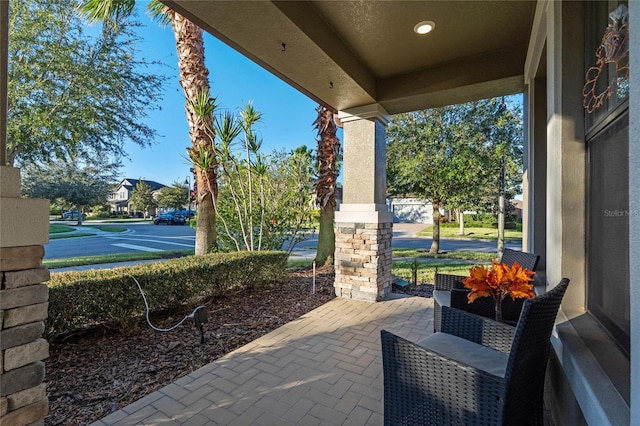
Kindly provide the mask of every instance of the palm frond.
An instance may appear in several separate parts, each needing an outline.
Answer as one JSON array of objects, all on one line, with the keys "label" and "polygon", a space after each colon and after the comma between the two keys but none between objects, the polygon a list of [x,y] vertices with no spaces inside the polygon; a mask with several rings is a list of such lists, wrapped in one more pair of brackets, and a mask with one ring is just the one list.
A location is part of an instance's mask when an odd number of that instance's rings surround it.
[{"label": "palm frond", "polygon": [[162,27],[165,27],[171,23],[171,17],[169,13],[170,8],[165,5],[158,0],[151,0],[147,6],[147,14]]},{"label": "palm frond", "polygon": [[116,24],[121,20],[126,18],[132,14],[135,6],[135,0],[86,0],[79,5],[78,9],[81,15],[87,18],[88,21],[93,24],[100,23],[111,23]]}]

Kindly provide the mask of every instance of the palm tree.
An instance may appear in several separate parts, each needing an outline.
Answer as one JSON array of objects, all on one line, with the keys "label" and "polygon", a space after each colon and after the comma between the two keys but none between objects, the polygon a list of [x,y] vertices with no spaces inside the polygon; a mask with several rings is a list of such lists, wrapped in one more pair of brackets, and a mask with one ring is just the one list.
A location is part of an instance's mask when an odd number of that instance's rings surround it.
[{"label": "palm tree", "polygon": [[[211,98],[208,77],[209,72],[204,61],[204,45],[202,29],[187,19],[158,1],[153,0],[147,5],[147,10],[151,17],[162,25],[171,24],[175,36],[181,85],[186,97],[186,112],[191,144],[188,153],[195,166],[195,185],[197,189],[197,217],[195,255],[204,254],[217,246],[216,221],[214,210],[214,199],[217,195],[217,182],[214,137],[211,133],[213,126],[211,126],[215,104]],[[135,0],[87,0],[80,6],[80,10],[93,24],[98,22],[117,25],[120,21],[129,17],[134,10]],[[198,106],[205,107],[204,113],[211,117],[203,116],[203,110],[197,111]]]},{"label": "palm tree", "polygon": [[318,133],[317,161],[318,177],[316,189],[317,202],[320,208],[320,221],[318,247],[315,261],[319,264],[332,264],[335,248],[335,240],[334,223],[336,202],[337,180],[339,172],[337,166],[340,147],[340,142],[336,135],[338,127],[334,118],[334,113],[320,104],[316,109],[318,115],[313,124]]}]

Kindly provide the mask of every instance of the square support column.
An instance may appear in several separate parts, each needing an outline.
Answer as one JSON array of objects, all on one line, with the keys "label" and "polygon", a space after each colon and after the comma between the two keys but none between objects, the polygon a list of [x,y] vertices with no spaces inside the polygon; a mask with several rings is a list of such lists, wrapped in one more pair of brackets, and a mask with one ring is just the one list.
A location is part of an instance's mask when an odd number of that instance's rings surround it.
[{"label": "square support column", "polygon": [[375,104],[340,112],[339,116],[344,126],[343,201],[335,215],[336,239],[335,266],[336,275],[334,284],[336,296],[371,301],[382,300],[389,293],[391,285],[391,263],[392,215],[389,211],[386,202],[386,139],[385,129],[388,122],[388,114],[379,105]]},{"label": "square support column", "polygon": [[0,425],[42,424],[48,412],[48,400],[44,383],[45,367],[43,360],[49,356],[48,342],[41,338],[48,312],[48,286],[42,282],[49,280],[49,270],[41,265],[44,254],[44,245],[48,240],[48,223],[49,201],[20,198],[20,177],[18,169],[0,165]]}]

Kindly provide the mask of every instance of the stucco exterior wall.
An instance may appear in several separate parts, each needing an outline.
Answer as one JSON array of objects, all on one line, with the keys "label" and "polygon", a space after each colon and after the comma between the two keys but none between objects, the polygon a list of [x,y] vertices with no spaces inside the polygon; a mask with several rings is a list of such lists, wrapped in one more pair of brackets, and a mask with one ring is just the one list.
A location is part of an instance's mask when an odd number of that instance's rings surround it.
[{"label": "stucco exterior wall", "polygon": [[[532,41],[543,36],[546,44],[546,105],[533,100],[529,103],[531,119],[535,121],[532,134],[539,134],[541,109],[546,108],[546,216],[546,277],[548,286],[554,286],[561,277],[569,277],[571,282],[556,322],[556,329],[552,337],[553,351],[548,370],[545,397],[552,410],[556,424],[629,424],[639,406],[637,357],[638,341],[638,320],[632,313],[631,330],[631,394],[629,405],[618,391],[614,382],[621,382],[614,375],[626,370],[624,355],[614,371],[603,368],[595,351],[608,347],[607,357],[614,357],[615,345],[597,323],[586,314],[587,208],[587,170],[584,116],[582,105],[582,87],[584,83],[584,2],[560,2],[541,0],[538,4],[538,12],[544,17],[533,30]],[[639,278],[637,260],[640,255],[640,238],[637,234],[638,220],[630,214],[630,262],[632,270],[629,283],[634,283]],[[637,170],[638,152],[638,124],[631,120],[629,170]],[[629,199],[631,212],[639,206],[638,175],[630,172]],[[638,116],[637,76],[631,72],[630,116]],[[528,228],[533,234],[527,246],[535,246],[540,240],[537,236],[539,207],[536,203],[533,207],[533,222]],[[543,81],[530,74],[528,82],[531,88],[529,95],[540,96],[537,84]],[[637,312],[640,306],[631,286],[631,312]],[[629,2],[632,23],[634,15],[638,18],[639,2]],[[543,156],[537,139],[532,154]],[[541,171],[537,158],[533,157],[534,174]],[[631,71],[638,61],[631,53]],[[631,25],[631,41],[638,30]],[[534,190],[533,200],[539,195],[539,188]]]}]

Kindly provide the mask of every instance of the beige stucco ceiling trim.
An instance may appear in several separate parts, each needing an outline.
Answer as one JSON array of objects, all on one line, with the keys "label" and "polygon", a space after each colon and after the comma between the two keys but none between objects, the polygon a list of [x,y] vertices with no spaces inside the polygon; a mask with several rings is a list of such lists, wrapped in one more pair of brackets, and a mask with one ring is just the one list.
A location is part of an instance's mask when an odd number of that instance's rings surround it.
[{"label": "beige stucco ceiling trim", "polygon": [[457,101],[465,102],[480,98],[476,96],[486,97],[506,95],[520,92],[524,89],[523,70],[521,65],[525,60],[526,46],[515,46],[510,48],[487,53],[482,55],[444,64],[427,70],[421,70],[405,75],[392,77],[381,81],[378,86],[378,94],[379,102],[392,114],[399,112],[451,104],[451,100],[443,99],[442,95],[451,96]]},{"label": "beige stucco ceiling trim", "polygon": [[476,100],[502,96],[506,96],[521,93],[524,86],[523,81],[523,76],[519,75],[502,79],[483,82],[466,86],[452,88],[426,93],[421,93],[414,95],[401,98],[397,98],[387,101],[381,101],[380,104],[392,114],[410,111],[433,108],[469,102]]},{"label": "beige stucco ceiling trim", "polygon": [[344,110],[338,112],[338,117],[342,123],[363,119],[376,119],[386,126],[390,120],[390,114],[379,104],[371,104],[369,105],[365,105]]},{"label": "beige stucco ceiling trim", "polygon": [[525,61],[524,72],[524,80],[527,82],[535,78],[537,73],[544,49],[546,41],[547,31],[546,23],[547,19],[547,10],[549,6],[549,0],[539,0],[536,7],[532,28],[530,40]]},{"label": "beige stucco ceiling trim", "polygon": [[[314,14],[313,8],[305,8],[305,4],[295,3],[305,9],[300,11],[292,10],[285,4],[277,4],[270,2],[216,2],[214,15],[209,1],[172,1],[166,0],[165,4],[182,14],[224,42],[305,94],[330,108],[337,110],[359,105],[375,103],[375,79],[354,56],[335,37],[319,17],[310,16],[304,17],[299,14]],[[298,24],[304,26],[314,38],[299,29]],[[319,21],[311,29],[308,19]],[[308,78],[309,72],[316,73],[312,79]],[[292,16],[287,16],[282,9]]]},{"label": "beige stucco ceiling trim", "polygon": [[[478,2],[463,1],[458,8],[452,8],[451,2],[437,1],[417,4],[413,2],[376,2],[356,1],[352,3],[305,1],[231,1],[162,0],[167,5],[196,23],[204,29],[311,98],[331,109],[338,111],[378,103],[391,114],[522,92],[524,88],[524,66],[528,49],[529,33],[535,12],[535,2],[513,2],[501,9],[500,2],[489,2],[487,8],[478,8]],[[418,40],[406,23],[412,23],[418,12],[439,17],[438,32],[450,27],[461,29],[472,28],[474,33],[457,32],[449,37],[434,33],[433,37]],[[500,38],[495,37],[490,26],[494,16],[483,10],[504,10],[504,15],[495,20],[510,30]],[[400,69],[406,70],[401,74],[391,72]],[[380,34],[385,34],[385,40],[379,40]],[[531,4],[530,8],[521,6],[526,3]],[[510,22],[519,22],[515,28]],[[459,55],[450,52],[468,52]]]}]

